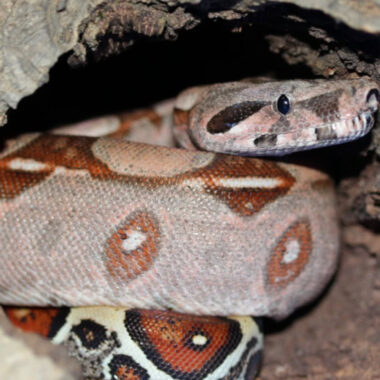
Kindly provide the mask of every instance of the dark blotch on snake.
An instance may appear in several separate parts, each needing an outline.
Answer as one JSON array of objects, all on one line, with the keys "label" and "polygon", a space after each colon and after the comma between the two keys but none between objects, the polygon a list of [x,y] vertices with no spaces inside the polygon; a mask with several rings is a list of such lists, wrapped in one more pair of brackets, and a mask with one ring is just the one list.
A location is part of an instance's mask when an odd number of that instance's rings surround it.
[{"label": "dark blotch on snake", "polygon": [[262,352],[263,351],[259,350],[250,358],[248,364],[246,374],[244,378],[245,380],[254,379],[259,371],[261,362],[262,360]]},{"label": "dark blotch on snake", "polygon": [[267,103],[250,101],[246,101],[244,102],[238,103],[228,107],[216,114],[211,119],[207,124],[207,131],[212,134],[223,133],[229,130],[241,121],[247,118],[257,112],[262,108],[267,105]]},{"label": "dark blotch on snake", "polygon": [[78,336],[83,346],[89,349],[94,349],[99,347],[106,339],[106,331],[105,327],[89,319],[84,319],[77,325],[72,328],[72,332]]},{"label": "dark blotch on snake", "polygon": [[262,148],[268,147],[272,147],[276,145],[277,143],[277,135],[275,134],[267,134],[256,138],[254,141],[255,146]]}]

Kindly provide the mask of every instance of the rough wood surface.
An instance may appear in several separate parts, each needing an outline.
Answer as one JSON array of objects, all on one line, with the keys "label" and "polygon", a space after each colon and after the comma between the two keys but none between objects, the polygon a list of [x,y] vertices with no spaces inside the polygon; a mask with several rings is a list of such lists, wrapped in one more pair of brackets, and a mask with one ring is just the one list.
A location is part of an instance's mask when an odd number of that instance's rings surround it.
[{"label": "rough wood surface", "polygon": [[61,55],[73,48],[78,39],[80,23],[85,19],[100,0],[67,1],[63,0],[37,0],[27,1],[7,0],[2,3],[0,14],[0,71],[1,75],[0,88],[0,125],[6,122],[5,113],[9,107],[15,108],[22,98],[32,93],[44,83],[48,81],[48,73],[50,69]]},{"label": "rough wood surface", "polygon": [[[15,108],[20,100],[48,81],[48,73],[61,55],[69,51],[73,52],[69,60],[72,64],[85,63],[92,57],[98,58],[118,53],[143,38],[176,39],[179,33],[193,28],[204,20],[220,20],[231,21],[231,30],[247,23],[266,30],[272,50],[281,54],[290,64],[302,62],[310,66],[315,73],[326,76],[352,71],[377,75],[379,60],[372,61],[359,56],[364,53],[361,42],[364,32],[375,34],[380,31],[380,6],[376,0],[357,1],[353,0],[324,0],[317,3],[310,0],[276,1],[254,0],[242,0],[230,3],[226,1],[214,2],[202,2],[198,0],[153,0],[149,1],[127,0],[31,0],[8,0],[3,2],[0,12],[0,71],[2,79],[0,83],[0,125],[6,124],[6,113],[9,107]],[[350,27],[350,35],[344,38],[351,46],[345,46],[336,34],[335,21],[343,21],[341,28],[344,32]],[[270,33],[274,26],[283,30],[277,34]],[[370,49],[379,50],[375,43],[371,43]],[[293,35],[301,30],[303,38]],[[283,33],[285,26],[288,33]]]}]

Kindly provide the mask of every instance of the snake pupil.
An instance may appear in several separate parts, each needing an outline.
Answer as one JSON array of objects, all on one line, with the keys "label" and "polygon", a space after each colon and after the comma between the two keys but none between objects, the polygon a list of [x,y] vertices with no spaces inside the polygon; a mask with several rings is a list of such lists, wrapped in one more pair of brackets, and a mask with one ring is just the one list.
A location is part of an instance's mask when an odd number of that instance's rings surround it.
[{"label": "snake pupil", "polygon": [[277,103],[277,109],[281,114],[286,115],[290,110],[290,102],[287,96],[283,94],[278,98]]}]

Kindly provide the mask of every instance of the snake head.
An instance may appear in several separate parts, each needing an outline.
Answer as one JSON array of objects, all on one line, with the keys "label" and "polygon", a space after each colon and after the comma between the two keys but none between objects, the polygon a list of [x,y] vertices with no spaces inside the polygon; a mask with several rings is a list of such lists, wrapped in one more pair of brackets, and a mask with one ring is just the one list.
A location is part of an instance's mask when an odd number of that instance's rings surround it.
[{"label": "snake head", "polygon": [[179,95],[176,104],[175,113],[180,114],[179,122],[175,122],[175,134],[187,149],[191,146],[200,149],[233,154],[253,156],[270,155],[278,156],[298,151],[339,144],[359,138],[368,133],[374,124],[374,115],[378,108],[380,88],[375,81],[366,78],[341,80],[292,80],[262,83],[242,82],[233,82],[190,89]]}]

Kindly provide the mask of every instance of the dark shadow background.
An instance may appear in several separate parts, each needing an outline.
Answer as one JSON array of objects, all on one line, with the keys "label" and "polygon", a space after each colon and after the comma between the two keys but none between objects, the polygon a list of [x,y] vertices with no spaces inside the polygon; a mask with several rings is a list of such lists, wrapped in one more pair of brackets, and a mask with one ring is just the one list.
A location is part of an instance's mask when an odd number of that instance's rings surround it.
[{"label": "dark shadow background", "polygon": [[311,73],[303,66],[289,66],[277,55],[270,53],[263,34],[249,28],[240,33],[232,33],[224,22],[216,23],[210,22],[180,36],[176,42],[148,41],[140,41],[119,56],[114,56],[99,62],[92,62],[82,68],[73,68],[67,65],[68,54],[62,57],[50,71],[50,80],[33,94],[22,100],[17,109],[8,112],[9,122],[2,131],[7,135],[12,135],[27,131],[44,130],[60,125],[93,117],[149,105],[160,100],[176,96],[182,90],[193,85],[235,80],[250,76],[269,75],[280,78],[311,77]]}]

